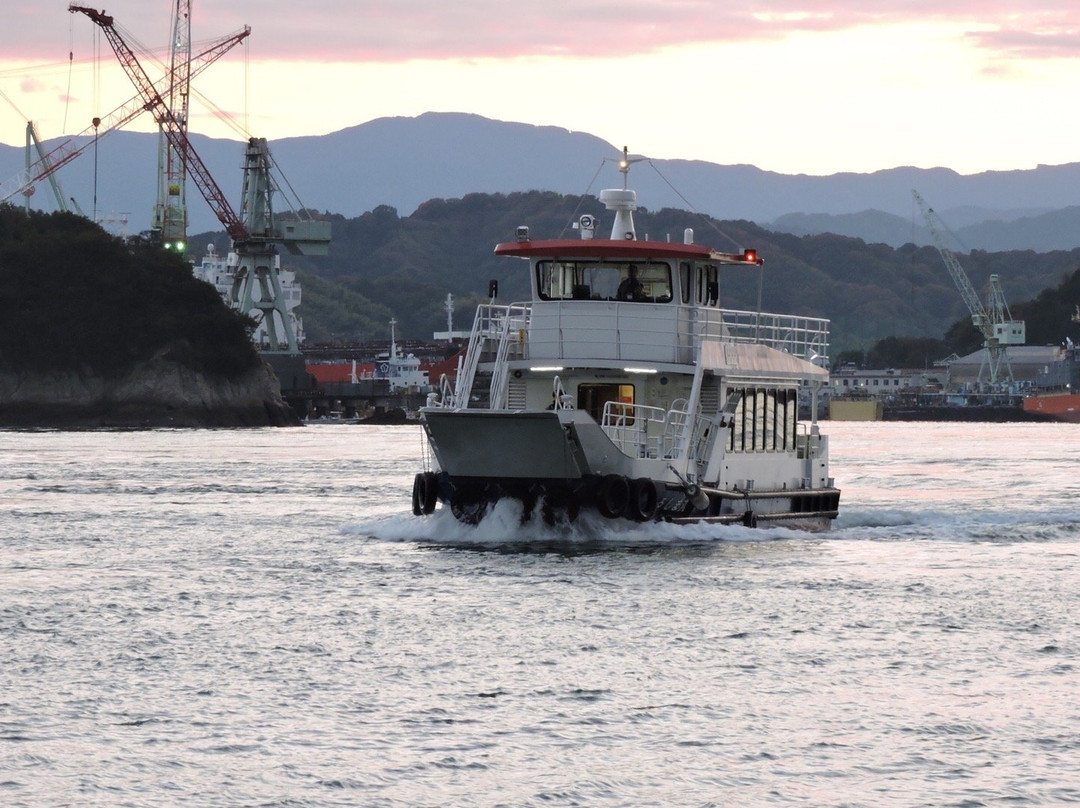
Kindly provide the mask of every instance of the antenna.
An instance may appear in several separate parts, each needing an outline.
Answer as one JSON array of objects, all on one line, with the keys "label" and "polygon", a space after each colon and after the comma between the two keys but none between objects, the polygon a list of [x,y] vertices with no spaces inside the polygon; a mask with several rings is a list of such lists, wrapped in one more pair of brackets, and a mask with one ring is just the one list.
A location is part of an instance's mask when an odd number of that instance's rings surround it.
[{"label": "antenna", "polygon": [[644,161],[647,158],[641,157],[630,159],[628,152],[628,147],[624,146],[623,152],[623,156],[619,163],[619,170],[623,175],[623,190],[628,190],[628,177],[629,169],[631,164]]}]

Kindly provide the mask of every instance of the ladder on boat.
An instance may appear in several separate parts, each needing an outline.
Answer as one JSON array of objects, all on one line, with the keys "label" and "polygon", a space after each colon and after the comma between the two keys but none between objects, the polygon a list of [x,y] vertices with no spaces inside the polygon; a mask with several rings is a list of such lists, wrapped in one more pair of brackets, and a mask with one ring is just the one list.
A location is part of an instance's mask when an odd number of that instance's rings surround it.
[{"label": "ladder on boat", "polygon": [[489,407],[493,409],[505,408],[507,396],[507,362],[512,352],[516,351],[524,355],[529,324],[530,306],[523,304],[512,304],[504,305],[487,304],[477,307],[464,362],[459,369],[450,402],[443,400],[442,407],[468,408],[476,375],[482,356],[493,354],[494,367],[489,388]]}]

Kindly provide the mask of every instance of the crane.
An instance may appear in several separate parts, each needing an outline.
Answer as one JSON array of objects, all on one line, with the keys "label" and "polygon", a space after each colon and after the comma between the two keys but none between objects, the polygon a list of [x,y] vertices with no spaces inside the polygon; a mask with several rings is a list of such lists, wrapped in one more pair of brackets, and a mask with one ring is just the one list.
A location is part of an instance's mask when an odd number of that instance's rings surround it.
[{"label": "crane", "polygon": [[117,31],[113,17],[97,10],[72,4],[68,11],[83,13],[101,28],[123,68],[143,99],[147,110],[153,114],[170,145],[182,155],[198,188],[234,242],[245,243],[251,238],[245,226],[230,206],[226,198],[201,159],[191,146],[184,129],[177,120],[155,84],[149,77],[134,53]]},{"label": "crane", "polygon": [[[270,177],[272,162],[265,139],[249,138],[244,162],[243,218],[236,213],[188,139],[187,132],[116,28],[113,17],[101,11],[73,4],[68,11],[86,15],[101,28],[123,68],[143,99],[146,109],[154,115],[171,148],[175,150],[201,193],[232,240],[234,252],[229,258],[236,270],[231,304],[244,314],[256,313],[256,319],[266,323],[271,347],[263,353],[299,355],[297,340],[281,290],[277,243],[296,254],[325,255],[330,238],[330,223],[323,221],[281,221],[273,216],[272,195],[276,189]],[[279,336],[277,329],[278,320],[283,330]]]},{"label": "crane", "polygon": [[[186,179],[185,162],[181,153],[169,143],[164,131],[159,131],[158,189],[151,230],[166,248],[183,252],[186,248]],[[182,132],[186,136],[189,116],[191,47],[190,30],[191,0],[175,0],[170,48],[169,72],[173,79],[167,90],[167,105]]]},{"label": "crane", "polygon": [[[75,159],[93,143],[95,137],[116,130],[131,121],[148,108],[141,95],[136,95],[104,117],[96,119],[95,123],[78,134],[61,142],[45,154],[39,154],[39,159],[27,166],[26,171],[0,185],[0,203],[21,193],[28,196],[33,193],[33,186],[38,182],[50,178],[60,168]],[[250,35],[250,27],[245,27],[211,44],[194,57],[190,62],[191,78],[199,74],[234,46]],[[153,85],[160,92],[165,93],[173,78],[171,72]]]},{"label": "crane", "polygon": [[946,244],[943,233],[944,224],[916,190],[912,190],[913,196],[920,208],[934,241],[936,247],[971,314],[972,323],[984,337],[984,355],[980,367],[978,381],[982,384],[985,370],[990,385],[1013,382],[1012,368],[1008,360],[1007,345],[1024,345],[1026,338],[1024,321],[1013,320],[997,275],[990,275],[987,304],[982,303],[958,260]]},{"label": "crane", "polygon": [[[28,121],[26,129],[26,170],[28,175],[31,171],[32,161],[32,154],[36,151],[39,161],[49,168],[48,155],[44,150],[36,125],[32,121]],[[56,201],[58,210],[66,212],[69,208],[54,172],[50,170],[47,175],[52,192]],[[34,188],[31,184],[23,190],[27,210],[29,210],[29,201],[34,192]],[[84,214],[72,197],[72,200],[80,215]]]}]

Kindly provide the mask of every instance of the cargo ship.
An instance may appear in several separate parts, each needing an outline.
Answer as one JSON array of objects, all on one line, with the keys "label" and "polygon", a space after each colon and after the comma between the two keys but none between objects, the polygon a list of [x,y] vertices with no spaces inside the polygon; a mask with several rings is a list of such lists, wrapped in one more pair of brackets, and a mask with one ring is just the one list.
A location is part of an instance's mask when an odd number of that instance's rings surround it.
[{"label": "cargo ship", "polygon": [[1065,346],[1060,352],[1058,358],[1037,374],[1034,387],[1031,394],[1024,399],[1023,408],[1025,412],[1042,415],[1058,420],[1080,424],[1080,360],[1080,346],[1075,345],[1071,340],[1067,340]]}]

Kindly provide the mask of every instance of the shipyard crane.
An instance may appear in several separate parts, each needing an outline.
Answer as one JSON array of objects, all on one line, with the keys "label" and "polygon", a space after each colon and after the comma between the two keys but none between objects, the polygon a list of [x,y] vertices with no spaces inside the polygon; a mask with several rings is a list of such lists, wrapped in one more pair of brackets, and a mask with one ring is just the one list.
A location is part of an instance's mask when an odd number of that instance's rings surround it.
[{"label": "shipyard crane", "polygon": [[[164,131],[159,131],[158,183],[157,196],[151,230],[153,234],[165,247],[183,253],[186,249],[186,174],[183,154],[169,143]],[[170,46],[169,72],[173,79],[166,92],[167,105],[182,132],[186,136],[189,116],[191,44],[190,33],[191,0],[175,0]]]},{"label": "shipyard crane", "polygon": [[[6,201],[19,194],[28,196],[33,193],[34,184],[51,177],[60,168],[73,160],[94,143],[95,138],[116,130],[143,113],[148,107],[142,95],[137,95],[104,117],[96,118],[94,123],[78,134],[63,141],[44,154],[39,154],[39,158],[18,175],[0,186],[0,202]],[[190,78],[194,77],[250,35],[250,27],[245,27],[209,45],[190,60]],[[159,93],[167,93],[175,78],[171,72],[153,85]]]},{"label": "shipyard crane", "polygon": [[[281,291],[277,245],[281,245],[294,254],[326,254],[330,236],[330,222],[306,220],[285,221],[275,218],[271,199],[275,189],[270,173],[272,162],[265,139],[250,138],[245,152],[242,217],[235,212],[190,142],[187,133],[115,26],[113,17],[101,11],[73,4],[68,11],[86,15],[101,28],[123,68],[143,99],[147,110],[153,113],[170,146],[176,151],[199,190],[232,240],[234,252],[229,258],[236,270],[231,304],[243,314],[256,313],[256,318],[266,324],[270,340],[269,354],[300,355],[295,332]],[[283,331],[278,335],[278,321]]]},{"label": "shipyard crane", "polygon": [[984,337],[984,352],[978,379],[981,384],[986,370],[990,385],[1013,382],[1012,370],[1008,359],[1007,345],[1024,345],[1026,337],[1024,321],[1013,320],[997,275],[990,275],[987,304],[982,303],[958,260],[946,244],[943,233],[944,225],[938,216],[917,191],[913,190],[913,196],[920,208],[934,241],[936,247],[971,314],[972,323]]},{"label": "shipyard crane", "polygon": [[101,11],[73,4],[69,6],[69,12],[83,13],[102,29],[120,63],[142,98],[148,110],[153,114],[171,146],[184,156],[186,166],[200,191],[234,242],[245,243],[251,238],[244,224],[230,207],[226,198],[201,159],[191,146],[185,130],[176,119],[161,93],[149,77],[134,53],[115,27],[113,17]]},{"label": "shipyard crane", "polygon": [[[36,126],[33,121],[28,121],[26,128],[26,171],[28,175],[33,164],[32,155],[36,152],[39,160],[49,167],[48,155],[45,151]],[[50,170],[47,175],[48,180],[59,210],[64,212],[68,212],[68,206],[54,171]],[[35,188],[31,185],[26,187],[23,191],[27,210],[29,210],[29,201],[34,192]],[[72,201],[80,215],[84,213],[72,197]]]}]

